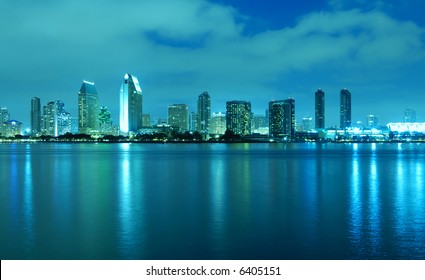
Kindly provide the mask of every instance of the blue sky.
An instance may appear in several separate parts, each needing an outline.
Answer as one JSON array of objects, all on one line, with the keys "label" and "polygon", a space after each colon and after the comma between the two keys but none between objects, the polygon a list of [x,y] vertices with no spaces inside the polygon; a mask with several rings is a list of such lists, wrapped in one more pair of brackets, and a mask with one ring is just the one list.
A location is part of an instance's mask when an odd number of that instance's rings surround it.
[{"label": "blue sky", "polygon": [[166,117],[167,106],[174,103],[187,103],[192,111],[196,111],[196,98],[202,91],[208,90],[212,98],[213,111],[224,111],[226,100],[250,100],[255,114],[263,114],[270,100],[295,98],[297,120],[307,116],[314,116],[314,92],[320,87],[326,92],[326,126],[333,126],[339,124],[339,90],[347,87],[352,93],[353,119],[363,121],[368,114],[380,115],[382,124],[402,120],[405,108],[411,107],[417,111],[418,121],[425,121],[425,86],[423,81],[425,72],[425,18],[419,14],[425,10],[425,0],[393,1],[341,0],[295,1],[189,0],[125,0],[57,1],[1,0],[0,5],[0,106],[8,107],[12,117],[29,125],[30,97],[39,96],[43,104],[56,99],[62,100],[69,111],[76,117],[78,91],[84,79],[95,82],[101,103],[109,108],[116,124],[118,121],[118,92],[124,74],[128,72],[139,77],[144,95],[144,111],[154,117]]}]

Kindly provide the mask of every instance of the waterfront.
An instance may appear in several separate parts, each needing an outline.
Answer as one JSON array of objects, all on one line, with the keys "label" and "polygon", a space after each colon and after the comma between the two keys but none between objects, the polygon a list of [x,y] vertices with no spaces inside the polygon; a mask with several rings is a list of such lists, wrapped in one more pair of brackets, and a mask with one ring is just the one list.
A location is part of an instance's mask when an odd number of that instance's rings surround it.
[{"label": "waterfront", "polygon": [[49,143],[19,144],[0,144],[0,177],[2,184],[0,191],[0,259],[425,259],[425,190],[424,186],[425,144],[404,143],[392,144],[313,144],[173,144],[157,145],[141,144]]}]

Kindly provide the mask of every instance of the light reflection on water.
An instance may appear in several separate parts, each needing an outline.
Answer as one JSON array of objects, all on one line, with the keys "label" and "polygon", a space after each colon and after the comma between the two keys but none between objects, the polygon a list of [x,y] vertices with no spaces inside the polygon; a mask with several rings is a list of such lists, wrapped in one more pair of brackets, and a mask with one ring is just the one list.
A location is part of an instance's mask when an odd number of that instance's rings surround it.
[{"label": "light reflection on water", "polygon": [[0,187],[0,205],[1,236],[0,255],[3,259],[249,259],[425,259],[425,195],[424,182],[425,146],[413,144],[373,144],[260,144],[154,145],[112,144],[108,145],[66,144],[0,145],[1,180],[6,183]]}]

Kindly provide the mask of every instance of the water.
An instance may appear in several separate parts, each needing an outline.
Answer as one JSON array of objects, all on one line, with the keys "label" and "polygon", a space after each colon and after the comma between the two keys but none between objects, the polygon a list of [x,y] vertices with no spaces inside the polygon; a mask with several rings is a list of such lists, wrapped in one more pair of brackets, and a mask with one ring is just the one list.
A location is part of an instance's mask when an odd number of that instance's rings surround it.
[{"label": "water", "polygon": [[128,144],[92,144],[41,143],[37,144],[0,144],[0,259],[425,259],[425,144]]}]

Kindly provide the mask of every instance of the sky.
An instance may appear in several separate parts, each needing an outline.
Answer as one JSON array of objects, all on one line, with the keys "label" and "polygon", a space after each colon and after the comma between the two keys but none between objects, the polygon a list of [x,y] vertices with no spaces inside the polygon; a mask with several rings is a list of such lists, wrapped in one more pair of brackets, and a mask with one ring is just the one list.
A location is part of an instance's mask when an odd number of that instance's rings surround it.
[{"label": "sky", "polygon": [[143,110],[153,118],[166,118],[168,104],[186,103],[191,111],[196,111],[197,96],[206,90],[211,95],[213,112],[225,111],[226,101],[235,100],[251,101],[254,114],[264,115],[270,100],[279,100],[291,97],[295,99],[297,121],[304,117],[314,117],[314,93],[319,87],[326,92],[326,127],[339,125],[339,91],[347,87],[352,94],[352,121],[364,121],[369,114],[379,115],[381,124],[393,121],[402,121],[405,108],[415,108],[418,121],[425,121],[425,18],[422,14],[425,9],[425,0],[390,0],[386,1],[358,0],[258,1],[240,0],[44,0],[0,0],[0,106],[8,108],[12,119],[18,120],[29,126],[31,97],[39,96],[43,105],[52,100],[62,100],[73,117],[77,117],[78,92],[84,79],[94,82],[98,92],[101,106],[108,106],[115,124],[119,124],[119,88],[126,72],[138,77],[143,91]]}]

